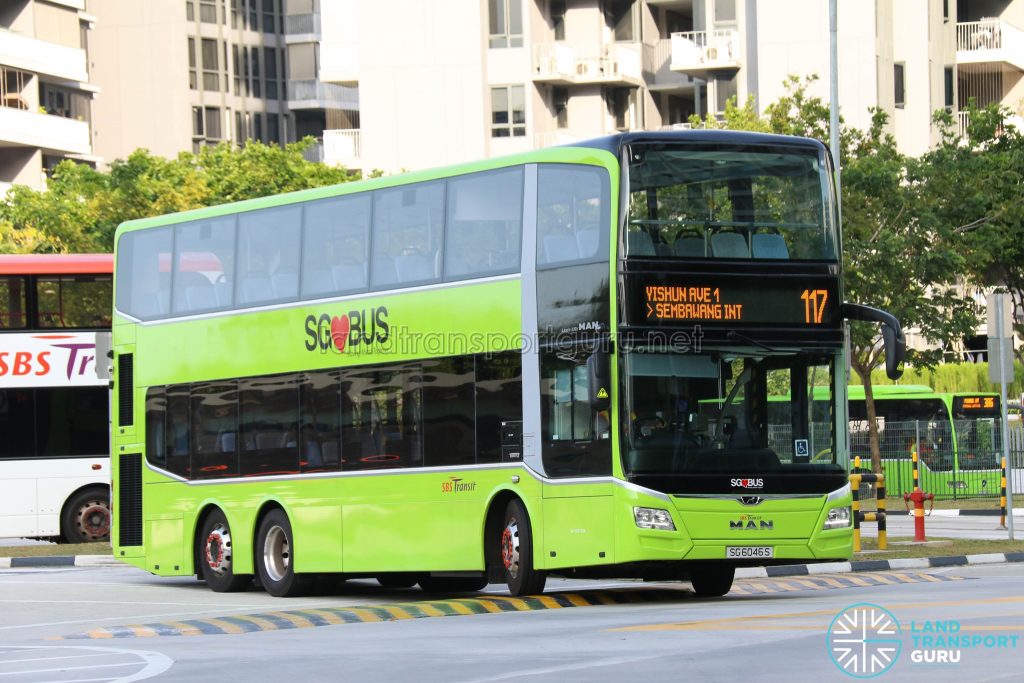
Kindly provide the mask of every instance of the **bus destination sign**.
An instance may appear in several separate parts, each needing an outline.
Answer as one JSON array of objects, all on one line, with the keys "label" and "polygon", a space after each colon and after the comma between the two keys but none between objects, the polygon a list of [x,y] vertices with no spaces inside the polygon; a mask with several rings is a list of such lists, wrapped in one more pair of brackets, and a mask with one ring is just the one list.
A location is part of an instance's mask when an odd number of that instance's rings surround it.
[{"label": "bus destination sign", "polygon": [[953,397],[953,408],[954,416],[972,414],[999,415],[1000,409],[997,396],[992,395],[963,395]]},{"label": "bus destination sign", "polygon": [[670,279],[665,277],[647,278],[640,276],[631,282],[633,309],[630,319],[633,324],[671,325],[676,324],[705,324],[805,326],[810,328],[831,326],[837,321],[838,297],[835,282],[802,279],[773,282],[764,279],[713,276],[701,278]]}]

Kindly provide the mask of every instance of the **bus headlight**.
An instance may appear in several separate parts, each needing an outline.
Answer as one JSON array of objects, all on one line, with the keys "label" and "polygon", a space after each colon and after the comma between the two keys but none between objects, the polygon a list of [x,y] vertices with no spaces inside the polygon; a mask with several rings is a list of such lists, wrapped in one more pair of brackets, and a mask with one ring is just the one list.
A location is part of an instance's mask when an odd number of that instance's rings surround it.
[{"label": "bus headlight", "polygon": [[850,526],[851,522],[851,507],[836,507],[830,509],[822,529],[831,529],[844,528]]},{"label": "bus headlight", "polygon": [[647,529],[676,530],[674,523],[668,511],[663,509],[640,507],[634,507],[634,516],[637,527]]}]

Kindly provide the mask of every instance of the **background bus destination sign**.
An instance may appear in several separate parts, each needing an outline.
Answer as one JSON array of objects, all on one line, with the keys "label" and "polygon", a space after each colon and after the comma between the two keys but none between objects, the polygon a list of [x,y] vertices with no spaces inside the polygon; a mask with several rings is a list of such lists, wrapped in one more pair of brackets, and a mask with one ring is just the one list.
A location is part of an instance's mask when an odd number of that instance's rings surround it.
[{"label": "background bus destination sign", "polygon": [[767,323],[787,325],[826,326],[832,324],[837,303],[836,288],[829,282],[794,282],[770,283],[752,278],[735,278],[725,281],[721,278],[709,278],[681,283],[670,282],[640,283],[634,288],[637,322],[662,324],[683,323],[717,324],[760,324]]}]

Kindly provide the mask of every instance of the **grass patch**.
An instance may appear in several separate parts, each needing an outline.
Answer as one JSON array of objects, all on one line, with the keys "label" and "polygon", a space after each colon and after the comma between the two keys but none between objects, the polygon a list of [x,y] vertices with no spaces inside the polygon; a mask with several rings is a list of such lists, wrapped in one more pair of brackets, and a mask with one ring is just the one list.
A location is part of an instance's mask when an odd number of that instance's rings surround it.
[{"label": "grass patch", "polygon": [[112,551],[109,543],[105,542],[73,544],[65,544],[49,543],[44,545],[16,546],[0,547],[0,557],[37,557],[83,555],[111,555]]},{"label": "grass patch", "polygon": [[871,552],[854,553],[854,560],[881,559],[923,558],[931,557],[994,553],[1024,552],[1024,541],[993,540],[929,538],[928,543],[917,544],[913,543],[913,537],[890,537],[887,551],[877,551],[877,538],[862,538],[862,550]]}]

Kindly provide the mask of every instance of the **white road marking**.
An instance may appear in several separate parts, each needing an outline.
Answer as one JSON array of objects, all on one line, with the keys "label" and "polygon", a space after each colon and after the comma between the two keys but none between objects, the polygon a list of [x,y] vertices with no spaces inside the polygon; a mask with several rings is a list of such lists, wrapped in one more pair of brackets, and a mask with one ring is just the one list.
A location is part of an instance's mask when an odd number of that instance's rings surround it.
[{"label": "white road marking", "polygon": [[[86,679],[68,679],[77,683],[88,681],[107,681],[111,683],[133,683],[155,677],[167,671],[173,664],[173,659],[161,653],[149,651],[117,648],[86,646],[0,646],[0,650],[19,652],[29,652],[52,651],[59,653],[71,651],[86,651],[91,656],[107,655],[113,657],[131,656],[137,660],[132,662],[53,668],[30,669],[13,672],[0,672],[0,676],[9,675],[17,675],[29,677],[35,674],[43,674],[55,671],[71,671],[122,668],[128,666],[141,667],[136,672],[121,676]],[[51,661],[70,658],[74,656],[59,655],[51,658],[43,657],[30,660],[12,660],[1,664],[18,664],[25,661]],[[48,683],[60,683],[47,676]]]},{"label": "white road marking", "polygon": [[568,671],[574,671],[625,664],[643,661],[647,661],[665,658],[667,654],[609,658],[549,667],[528,669],[497,675],[490,675],[486,677],[462,682],[466,683],[485,683],[489,681],[506,680],[531,676],[543,676]]}]

